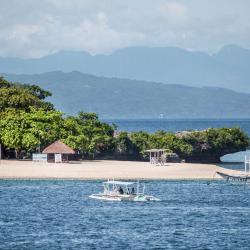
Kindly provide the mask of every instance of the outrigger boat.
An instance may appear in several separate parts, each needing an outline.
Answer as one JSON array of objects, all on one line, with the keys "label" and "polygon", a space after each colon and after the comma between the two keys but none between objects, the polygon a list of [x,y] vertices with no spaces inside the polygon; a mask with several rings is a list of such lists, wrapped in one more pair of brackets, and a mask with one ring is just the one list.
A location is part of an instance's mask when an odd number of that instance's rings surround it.
[{"label": "outrigger boat", "polygon": [[250,157],[245,156],[245,172],[241,174],[228,174],[221,172],[217,171],[216,173],[220,176],[225,180],[229,182],[241,182],[245,183],[250,182]]},{"label": "outrigger boat", "polygon": [[145,190],[145,186],[140,186],[139,181],[137,182],[126,182],[122,181],[108,180],[109,181],[103,182],[103,186],[104,188],[103,193],[93,194],[89,196],[91,198],[100,200],[113,201],[159,201],[161,200],[155,197],[156,196],[145,195],[144,192]]},{"label": "outrigger boat", "polygon": [[215,172],[219,175],[225,180],[229,182],[250,182],[250,175],[240,174],[242,175],[232,175],[220,172]]}]

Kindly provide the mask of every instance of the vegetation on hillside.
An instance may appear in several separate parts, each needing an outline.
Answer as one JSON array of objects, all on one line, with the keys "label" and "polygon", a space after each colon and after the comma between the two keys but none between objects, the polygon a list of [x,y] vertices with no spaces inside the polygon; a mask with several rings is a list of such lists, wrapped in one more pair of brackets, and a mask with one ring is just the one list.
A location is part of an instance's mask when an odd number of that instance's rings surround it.
[{"label": "vegetation on hillside", "polygon": [[38,152],[45,147],[56,140],[60,139],[75,150],[81,155],[86,158],[107,158],[127,160],[148,160],[148,155],[145,151],[151,148],[164,148],[179,155],[182,160],[193,161],[218,162],[220,157],[225,154],[245,150],[249,143],[248,137],[238,128],[231,128],[209,129],[205,131],[197,131],[178,134],[174,134],[162,131],[151,134],[143,131],[130,133],[122,132],[114,135],[116,127],[100,121],[97,115],[92,113],[79,112],[77,116],[66,116],[62,113],[56,110],[51,103],[46,102],[46,98],[52,94],[35,85],[22,85],[9,82],[0,77],[0,142],[3,147],[6,156],[7,149],[14,150],[17,158],[24,156],[29,157],[32,152]]}]

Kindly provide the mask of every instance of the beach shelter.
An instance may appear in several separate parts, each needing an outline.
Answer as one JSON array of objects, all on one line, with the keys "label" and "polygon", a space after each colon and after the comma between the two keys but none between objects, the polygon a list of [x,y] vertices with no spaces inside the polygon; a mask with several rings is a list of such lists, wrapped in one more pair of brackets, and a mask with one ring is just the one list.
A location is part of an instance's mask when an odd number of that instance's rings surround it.
[{"label": "beach shelter", "polygon": [[166,161],[166,151],[169,151],[166,149],[149,149],[151,150],[146,150],[150,155],[150,163],[152,164],[159,165],[157,164],[163,165]]},{"label": "beach shelter", "polygon": [[67,162],[68,160],[68,156],[72,154],[75,154],[75,151],[64,143],[59,140],[46,147],[42,152],[43,154],[47,154],[47,158],[49,162],[57,162],[55,163],[63,162]]},{"label": "beach shelter", "polygon": [[176,162],[174,163],[180,162],[180,158],[179,157],[176,153],[172,153],[168,152],[170,150],[164,149],[150,149],[145,151],[148,152],[150,157],[150,163],[152,164],[159,165],[163,165],[167,162]]}]

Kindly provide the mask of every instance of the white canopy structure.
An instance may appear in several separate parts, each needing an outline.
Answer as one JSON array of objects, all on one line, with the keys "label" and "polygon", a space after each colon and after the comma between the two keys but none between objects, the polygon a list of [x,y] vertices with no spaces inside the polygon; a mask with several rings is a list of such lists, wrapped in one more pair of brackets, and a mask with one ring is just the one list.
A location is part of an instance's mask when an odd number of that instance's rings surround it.
[{"label": "white canopy structure", "polygon": [[161,164],[159,165],[164,165],[164,164],[166,161],[166,152],[169,150],[165,149],[149,149],[151,150],[146,150],[150,155],[150,164],[154,164],[156,165]]},{"label": "white canopy structure", "polygon": [[129,182],[121,181],[109,180],[105,182],[102,183],[106,184],[117,185],[121,186],[122,185],[127,186],[135,184],[135,182]]}]

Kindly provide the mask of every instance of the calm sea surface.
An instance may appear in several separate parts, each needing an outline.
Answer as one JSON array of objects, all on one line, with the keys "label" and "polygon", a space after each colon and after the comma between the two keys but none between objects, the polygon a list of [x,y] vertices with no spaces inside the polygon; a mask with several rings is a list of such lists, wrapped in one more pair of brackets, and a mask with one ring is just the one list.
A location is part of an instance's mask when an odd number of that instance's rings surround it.
[{"label": "calm sea surface", "polygon": [[209,128],[232,127],[239,127],[243,130],[250,136],[250,119],[210,119],[152,119],[141,119],[139,120],[131,119],[129,120],[105,120],[109,123],[114,123],[118,126],[118,130],[129,131],[139,131],[141,130],[149,132],[154,132],[158,130],[165,130],[171,132],[175,132],[187,130],[203,130]]},{"label": "calm sea surface", "polygon": [[159,197],[163,201],[157,202],[140,203],[132,202],[106,202],[89,199],[88,195],[100,191],[101,182],[97,181],[2,181],[0,183],[0,249],[131,249],[245,249],[249,250],[250,242],[250,186],[226,184],[222,181],[207,182],[203,181],[158,181],[146,182],[147,192]]}]

